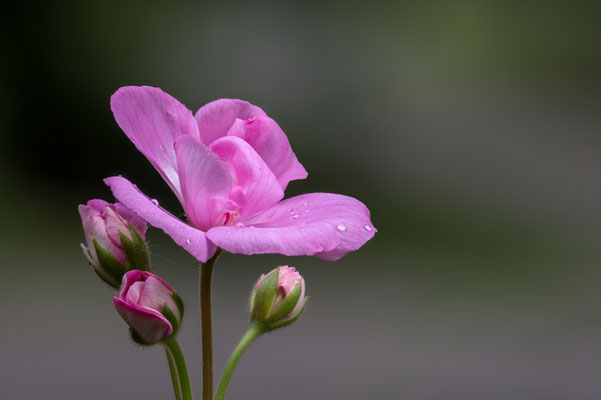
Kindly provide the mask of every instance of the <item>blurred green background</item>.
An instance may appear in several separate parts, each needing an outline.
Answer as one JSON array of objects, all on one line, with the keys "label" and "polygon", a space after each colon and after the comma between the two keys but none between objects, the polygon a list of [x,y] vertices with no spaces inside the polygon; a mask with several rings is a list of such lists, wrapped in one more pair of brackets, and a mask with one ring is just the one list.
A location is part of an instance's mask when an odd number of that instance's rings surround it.
[{"label": "blurred green background", "polygon": [[[369,206],[378,234],[365,247],[333,264],[307,257],[225,255],[216,268],[214,291],[216,376],[246,326],[245,302],[254,279],[278,264],[295,265],[305,276],[311,301],[304,317],[291,328],[260,339],[244,356],[230,386],[230,399],[601,399],[601,293],[601,184],[601,3],[593,1],[463,1],[357,2],[43,2],[13,3],[3,9],[0,108],[0,171],[3,220],[0,307],[0,397],[10,399],[72,399],[171,398],[167,366],[160,348],[140,349],[129,342],[126,327],[112,307],[112,291],[95,277],[78,247],[83,238],[76,206],[92,198],[112,199],[101,178],[122,173],[176,214],[180,205],[156,172],[116,126],[109,108],[109,97],[120,85],[157,85],[195,110],[218,97],[243,98],[261,107],[282,126],[310,178],[290,184],[287,196],[313,191],[337,192],[356,197]],[[188,307],[181,337],[197,396],[200,392],[200,336],[197,297],[197,268],[193,259],[159,230],[149,232],[155,269],[181,293]]]}]

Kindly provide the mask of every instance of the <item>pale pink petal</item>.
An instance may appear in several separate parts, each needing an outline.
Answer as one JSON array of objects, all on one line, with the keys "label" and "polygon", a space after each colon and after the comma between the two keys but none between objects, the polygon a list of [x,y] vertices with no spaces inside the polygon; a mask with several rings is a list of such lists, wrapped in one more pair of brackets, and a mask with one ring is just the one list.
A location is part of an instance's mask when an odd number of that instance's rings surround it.
[{"label": "pale pink petal", "polygon": [[260,116],[245,120],[237,119],[228,132],[227,135],[240,137],[250,144],[261,157],[277,178],[283,190],[287,187],[288,183],[292,180],[307,178],[307,172],[298,160],[292,150],[288,139],[282,130],[274,120],[266,116]]},{"label": "pale pink petal", "polygon": [[111,96],[111,108],[118,124],[134,144],[139,151],[143,153],[163,177],[181,201],[180,189],[175,152],[173,146],[176,137],[183,135],[188,135],[198,138],[198,128],[194,118],[189,110],[177,100],[160,89],[146,86],[138,87],[129,86],[120,88]]},{"label": "pale pink petal", "polygon": [[151,344],[157,343],[169,335],[173,333],[173,328],[170,322],[159,312],[153,309],[139,306],[135,304],[126,302],[116,297],[113,298],[115,308],[128,325],[134,329],[146,343]]},{"label": "pale pink petal", "polygon": [[86,205],[78,205],[78,209],[82,222],[86,220],[88,217],[92,216],[101,215],[104,208],[108,204],[105,200],[96,199],[88,201]]},{"label": "pale pink petal", "polygon": [[225,136],[228,131],[236,119],[240,119],[244,120],[252,117],[263,116],[267,115],[261,109],[245,101],[234,99],[220,99],[209,103],[199,109],[195,115],[201,140],[207,146],[220,137]]},{"label": "pale pink petal", "polygon": [[144,238],[147,231],[147,225],[146,221],[145,221],[132,211],[126,207],[119,203],[113,205],[116,212],[132,225]]},{"label": "pale pink petal", "polygon": [[105,220],[106,227],[105,228],[109,238],[115,245],[121,247],[120,233],[122,233],[127,237],[131,237],[127,223],[121,216],[117,214],[113,208],[107,206],[104,210],[103,216]]},{"label": "pale pink petal", "polygon": [[215,140],[210,147],[211,151],[231,166],[235,187],[230,198],[240,206],[238,221],[243,221],[270,207],[283,198],[284,194],[275,176],[262,159],[250,145],[240,138],[233,136],[227,136]]},{"label": "pale pink petal", "polygon": [[288,256],[305,255],[314,255],[323,259],[333,261],[360,247],[374,235],[376,230],[371,223],[369,211],[362,203],[353,198],[341,195],[322,193],[313,193],[298,196],[285,200],[245,222],[244,226],[216,227],[207,232],[208,238],[218,246],[230,252],[246,254],[280,253]]},{"label": "pale pink petal", "polygon": [[139,191],[137,187],[123,177],[117,176],[104,179],[104,181],[111,189],[114,195],[121,203],[135,212],[142,218],[152,225],[163,230],[166,233],[179,245],[200,261],[205,262],[214,254],[216,249],[215,245],[208,241],[204,232],[192,227],[178,219],[160,207],[145,195]]},{"label": "pale pink petal", "polygon": [[117,245],[110,239],[106,229],[105,220],[99,215],[94,215],[87,218],[83,223],[83,228],[89,253],[90,252],[91,259],[97,263],[98,261],[97,253],[93,244],[93,239],[96,239],[97,243],[106,249],[122,263],[126,262],[126,256],[121,247]]},{"label": "pale pink petal", "polygon": [[282,266],[279,269],[279,287],[283,292],[284,297],[289,294],[298,282],[299,283],[304,280],[294,267]]},{"label": "pale pink petal", "polygon": [[186,215],[194,226],[205,231],[222,220],[227,211],[229,203],[228,199],[232,186],[232,179],[227,167],[222,161],[197,139],[186,136],[177,137],[175,144],[179,174]]}]

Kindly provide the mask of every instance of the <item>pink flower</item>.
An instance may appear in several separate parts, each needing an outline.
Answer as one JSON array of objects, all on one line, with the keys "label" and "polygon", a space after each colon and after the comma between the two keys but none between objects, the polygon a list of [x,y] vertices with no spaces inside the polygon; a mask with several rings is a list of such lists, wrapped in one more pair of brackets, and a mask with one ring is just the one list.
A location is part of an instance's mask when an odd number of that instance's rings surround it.
[{"label": "pink flower", "polygon": [[183,316],[183,304],[178,296],[167,282],[150,272],[134,270],[124,274],[122,288],[119,297],[113,297],[115,308],[128,325],[132,328],[132,337],[137,341],[148,345],[157,343],[177,331]]},{"label": "pink flower", "polygon": [[288,139],[280,127],[259,108],[241,100],[223,99],[212,102],[199,109],[195,116],[182,104],[158,88],[146,87],[122,87],[111,97],[111,107],[117,122],[134,144],[150,161],[169,185],[181,203],[190,224],[176,218],[138,190],[136,186],[121,176],[104,179],[117,199],[154,226],[162,229],[180,245],[200,261],[205,261],[213,255],[217,246],[234,253],[250,254],[279,253],[286,255],[313,255],[326,260],[335,260],[360,247],[375,234],[368,208],[357,200],[346,196],[324,193],[311,193],[283,200],[285,187],[292,180],[305,178],[307,173],[292,151]]},{"label": "pink flower", "polygon": [[[81,217],[87,246],[84,250],[95,270],[101,278],[114,287],[118,287],[125,272],[132,267],[145,270],[148,266],[148,259],[144,239],[147,229],[147,224],[133,212],[119,203],[111,204],[99,199],[89,200],[87,205],[79,205],[78,210]],[[129,249],[130,253],[124,248],[124,244]]]},{"label": "pink flower", "polygon": [[260,278],[254,287],[250,302],[251,318],[261,324],[269,330],[285,326],[297,319],[301,314],[305,304],[305,281],[294,267],[280,266]]}]

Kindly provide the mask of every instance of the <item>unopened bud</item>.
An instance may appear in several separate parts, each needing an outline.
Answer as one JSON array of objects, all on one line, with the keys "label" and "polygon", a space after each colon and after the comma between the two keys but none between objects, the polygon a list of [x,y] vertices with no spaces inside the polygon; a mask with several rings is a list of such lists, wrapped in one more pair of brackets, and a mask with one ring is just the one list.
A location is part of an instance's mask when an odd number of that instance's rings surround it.
[{"label": "unopened bud", "polygon": [[119,297],[113,297],[115,308],[131,329],[132,339],[141,345],[151,345],[159,342],[167,337],[176,333],[181,323],[184,311],[181,299],[169,284],[158,276],[146,271],[133,270],[128,272],[124,275]]},{"label": "unopened bud", "polygon": [[149,262],[148,251],[145,239],[147,224],[133,212],[119,203],[110,204],[103,200],[91,200],[85,205],[80,205],[78,208],[82,221],[87,247],[82,245],[84,253],[100,278],[113,287],[118,288],[125,273],[131,269],[145,270],[149,269]]},{"label": "unopened bud", "polygon": [[251,295],[250,306],[251,320],[260,324],[264,325],[266,330],[271,330],[288,325],[296,320],[300,316],[304,309],[306,303],[305,292],[305,284],[304,280],[294,267],[280,266],[261,278],[257,283]]}]

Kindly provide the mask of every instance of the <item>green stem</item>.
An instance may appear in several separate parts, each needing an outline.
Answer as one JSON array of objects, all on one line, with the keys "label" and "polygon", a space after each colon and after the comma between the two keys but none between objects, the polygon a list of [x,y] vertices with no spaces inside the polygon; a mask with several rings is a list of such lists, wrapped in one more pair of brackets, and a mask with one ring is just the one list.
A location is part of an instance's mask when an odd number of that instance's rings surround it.
[{"label": "green stem", "polygon": [[200,274],[200,297],[201,319],[202,343],[202,400],[212,400],[213,394],[213,373],[212,350],[212,328],[211,305],[211,288],[213,268],[217,259],[223,250],[217,249],[215,255],[205,263],[201,263]]},{"label": "green stem", "polygon": [[177,368],[173,355],[167,346],[165,346],[165,350],[168,361],[171,376],[173,387],[174,393],[177,400],[182,400],[182,396]]},{"label": "green stem", "polygon": [[[168,353],[168,360],[170,354],[175,365],[177,377],[179,384],[179,388],[181,391],[181,400],[192,400],[193,398],[187,369],[184,356],[175,337],[169,337],[163,341]],[[175,390],[176,394],[177,399],[177,390]],[[175,380],[174,382],[174,390],[175,388]],[[173,377],[173,370],[172,372],[172,379]]]},{"label": "green stem", "polygon": [[253,322],[242,338],[230,357],[225,367],[220,380],[216,394],[215,400],[225,400],[226,392],[234,370],[238,362],[242,355],[252,342],[261,334],[266,330],[261,324]]}]

